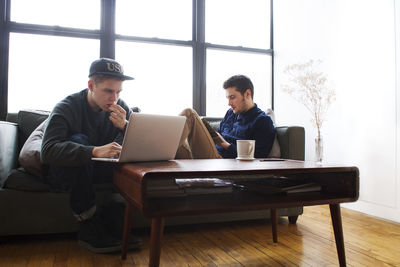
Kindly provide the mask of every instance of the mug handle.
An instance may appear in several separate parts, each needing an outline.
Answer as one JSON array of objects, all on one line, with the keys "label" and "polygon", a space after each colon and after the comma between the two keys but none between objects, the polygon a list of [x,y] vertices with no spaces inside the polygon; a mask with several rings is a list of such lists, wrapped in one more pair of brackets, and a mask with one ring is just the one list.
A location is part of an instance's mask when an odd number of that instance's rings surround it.
[{"label": "mug handle", "polygon": [[250,142],[250,145],[248,151],[248,155],[249,155],[253,154],[254,146],[254,142]]}]

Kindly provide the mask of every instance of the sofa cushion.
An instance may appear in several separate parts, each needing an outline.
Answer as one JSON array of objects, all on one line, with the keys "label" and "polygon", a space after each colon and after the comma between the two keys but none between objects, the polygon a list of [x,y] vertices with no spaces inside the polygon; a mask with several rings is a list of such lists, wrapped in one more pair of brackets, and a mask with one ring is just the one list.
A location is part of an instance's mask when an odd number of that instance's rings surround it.
[{"label": "sofa cushion", "polygon": [[24,191],[39,192],[47,192],[52,191],[49,185],[44,183],[37,177],[28,172],[23,168],[21,167],[22,168],[15,169],[11,171],[4,185],[4,188],[9,189]]},{"label": "sofa cushion", "polygon": [[25,142],[34,130],[49,116],[50,112],[46,111],[36,110],[22,110],[18,112],[18,124],[19,136],[18,138],[19,150],[21,149]]},{"label": "sofa cushion", "polygon": [[42,175],[42,163],[40,157],[41,146],[45,128],[46,126],[47,118],[33,131],[24,144],[20,152],[19,157],[19,163],[29,172],[35,175],[40,176]]},{"label": "sofa cushion", "polygon": [[277,134],[275,134],[274,142],[269,155],[268,154],[268,158],[280,158],[281,156],[281,151],[279,143],[277,136]]},{"label": "sofa cushion", "polygon": [[[40,178],[26,171],[24,168],[20,167],[11,171],[4,185],[4,188],[13,190],[35,192],[51,192],[53,193],[66,192],[56,188],[53,188],[48,184],[43,181],[43,178]],[[95,191],[115,193],[116,189],[112,183],[94,183]]]},{"label": "sofa cushion", "polygon": [[[277,134],[275,134],[274,142],[270,153],[268,156],[268,158],[280,158],[281,156],[281,151],[279,142],[277,136]],[[272,109],[267,109],[266,113],[271,119],[274,125],[276,128],[275,117],[274,113]]]}]

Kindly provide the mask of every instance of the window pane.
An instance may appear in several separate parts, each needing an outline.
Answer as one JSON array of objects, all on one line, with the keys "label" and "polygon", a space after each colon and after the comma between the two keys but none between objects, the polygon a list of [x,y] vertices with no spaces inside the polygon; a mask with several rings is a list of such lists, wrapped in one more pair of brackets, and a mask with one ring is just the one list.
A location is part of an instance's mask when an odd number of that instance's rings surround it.
[{"label": "window pane", "polygon": [[229,107],[223,87],[223,83],[229,78],[234,75],[241,74],[245,75],[251,79],[254,86],[254,101],[258,106],[260,108],[264,110],[271,107],[271,57],[272,56],[239,52],[231,52],[209,49],[207,51],[207,80],[206,84],[207,92],[207,116],[215,116],[219,117],[224,116]]},{"label": "window pane", "polygon": [[10,40],[9,77],[8,106],[9,112],[15,112],[21,109],[33,109],[52,110],[55,104],[68,95],[81,90],[87,87],[88,73],[91,62],[97,58],[99,54],[99,41],[97,40],[47,36],[39,35],[19,34],[11,33]]},{"label": "window pane", "polygon": [[98,29],[100,28],[100,0],[56,0],[11,0],[11,20],[16,22],[47,25],[55,25],[75,28]]},{"label": "window pane", "polygon": [[129,42],[118,41],[116,44],[116,59],[123,65],[127,75],[132,75],[135,79],[123,91],[121,97],[132,106],[137,106],[145,113],[167,114],[176,115],[181,112],[184,108],[192,107],[192,51],[191,47],[187,47]]},{"label": "window pane", "polygon": [[247,47],[259,48],[270,49],[270,1],[264,0],[217,0],[206,0],[206,42],[217,44],[237,46],[239,45]]},{"label": "window pane", "polygon": [[116,32],[120,34],[143,37],[155,37],[168,39],[187,40],[191,40],[192,24],[192,0],[145,0],[118,0],[116,3]]}]

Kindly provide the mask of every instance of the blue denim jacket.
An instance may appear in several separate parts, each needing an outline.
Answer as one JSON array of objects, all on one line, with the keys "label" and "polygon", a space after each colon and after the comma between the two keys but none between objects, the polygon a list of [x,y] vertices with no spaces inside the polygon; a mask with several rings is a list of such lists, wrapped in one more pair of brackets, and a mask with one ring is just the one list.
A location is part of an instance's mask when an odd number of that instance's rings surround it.
[{"label": "blue denim jacket", "polygon": [[230,108],[227,112],[220,124],[219,132],[226,141],[232,145],[227,149],[217,145],[218,153],[224,158],[236,158],[237,156],[236,140],[256,140],[255,145],[255,158],[264,158],[268,156],[271,150],[275,136],[275,129],[271,118],[255,105],[254,107],[245,112],[240,114],[235,114]]}]

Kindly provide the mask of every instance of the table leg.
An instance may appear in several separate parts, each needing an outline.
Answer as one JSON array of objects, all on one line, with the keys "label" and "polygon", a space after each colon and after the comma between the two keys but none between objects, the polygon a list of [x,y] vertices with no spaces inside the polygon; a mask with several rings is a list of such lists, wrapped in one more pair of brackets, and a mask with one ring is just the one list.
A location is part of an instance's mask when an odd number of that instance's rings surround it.
[{"label": "table leg", "polygon": [[346,266],[346,262],[345,251],[342,224],[340,206],[339,204],[330,204],[330,209],[332,222],[335,238],[338,256],[340,266]]},{"label": "table leg", "polygon": [[128,201],[126,204],[125,210],[124,225],[122,241],[122,249],[121,256],[122,260],[125,260],[127,255],[128,244],[129,240],[132,223],[133,207]]},{"label": "table leg", "polygon": [[277,210],[276,208],[272,208],[271,211],[271,216],[272,228],[273,242],[276,243],[278,242],[277,237]]},{"label": "table leg", "polygon": [[160,262],[161,246],[161,240],[163,235],[164,225],[164,218],[157,217],[152,219],[151,230],[150,247],[150,251],[149,266],[152,267],[158,267]]}]

